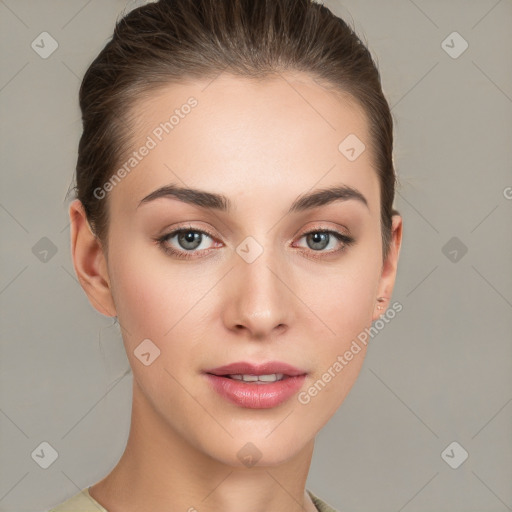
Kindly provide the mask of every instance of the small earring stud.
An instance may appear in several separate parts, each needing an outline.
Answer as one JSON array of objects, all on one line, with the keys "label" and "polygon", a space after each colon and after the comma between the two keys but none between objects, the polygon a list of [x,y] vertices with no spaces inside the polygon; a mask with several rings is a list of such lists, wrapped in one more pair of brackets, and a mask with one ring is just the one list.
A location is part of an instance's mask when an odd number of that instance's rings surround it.
[{"label": "small earring stud", "polygon": [[[376,300],[379,302],[385,302],[386,298],[384,297],[380,297]],[[383,310],[384,308],[383,306],[379,305],[377,307],[378,310]]]}]

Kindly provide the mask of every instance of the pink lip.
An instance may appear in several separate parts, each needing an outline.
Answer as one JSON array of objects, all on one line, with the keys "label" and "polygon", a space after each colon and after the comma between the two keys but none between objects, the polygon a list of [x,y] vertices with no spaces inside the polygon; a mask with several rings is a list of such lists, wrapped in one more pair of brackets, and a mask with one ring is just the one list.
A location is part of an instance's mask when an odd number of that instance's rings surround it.
[{"label": "pink lip", "polygon": [[[205,372],[207,379],[215,391],[231,402],[242,407],[254,409],[272,408],[286,401],[302,387],[307,373],[287,364],[279,362],[271,362],[260,364],[254,364],[243,362],[239,362],[212,369]],[[283,380],[270,383],[245,383],[230,378],[225,375],[235,374],[262,375],[280,373],[286,375]]]},{"label": "pink lip", "polygon": [[205,373],[217,375],[242,374],[259,375],[279,373],[292,377],[306,374],[307,372],[299,369],[286,363],[275,361],[257,364],[245,362],[238,362],[219,367],[213,369],[205,370]]}]

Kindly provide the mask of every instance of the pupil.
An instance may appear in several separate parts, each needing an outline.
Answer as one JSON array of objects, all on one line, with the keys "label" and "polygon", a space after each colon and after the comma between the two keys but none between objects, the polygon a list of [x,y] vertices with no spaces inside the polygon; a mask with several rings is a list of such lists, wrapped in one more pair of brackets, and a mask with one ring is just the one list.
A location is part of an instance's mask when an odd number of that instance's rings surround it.
[{"label": "pupil", "polygon": [[[180,243],[184,249],[188,250],[192,250],[196,248],[200,245],[201,239],[201,234],[196,232],[190,231],[180,233],[179,239]],[[186,244],[192,244],[191,245]]]},{"label": "pupil", "polygon": [[329,233],[325,233],[315,232],[317,233],[310,234],[309,237],[311,237],[313,246],[310,245],[310,248],[315,249],[321,249],[325,248],[328,244],[329,240]]}]

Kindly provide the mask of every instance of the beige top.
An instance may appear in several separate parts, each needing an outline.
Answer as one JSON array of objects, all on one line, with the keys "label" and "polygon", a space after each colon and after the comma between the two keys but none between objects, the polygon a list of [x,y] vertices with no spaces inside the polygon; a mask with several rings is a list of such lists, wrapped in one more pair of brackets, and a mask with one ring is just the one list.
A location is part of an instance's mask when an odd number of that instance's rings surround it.
[{"label": "beige top", "polygon": [[[64,502],[49,511],[50,512],[109,512],[104,508],[89,494],[89,488],[87,487]],[[311,491],[307,490],[307,491],[313,502],[319,512],[337,512],[336,510],[316,496]]]}]

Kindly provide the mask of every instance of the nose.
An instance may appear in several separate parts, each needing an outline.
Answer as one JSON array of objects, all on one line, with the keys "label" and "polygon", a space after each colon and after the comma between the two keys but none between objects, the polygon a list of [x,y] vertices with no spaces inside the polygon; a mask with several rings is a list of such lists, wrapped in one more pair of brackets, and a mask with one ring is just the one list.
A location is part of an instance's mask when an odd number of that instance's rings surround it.
[{"label": "nose", "polygon": [[223,321],[226,328],[232,331],[244,334],[247,338],[264,340],[285,332],[291,326],[295,316],[296,299],[288,282],[290,278],[284,267],[272,254],[270,250],[265,250],[253,263],[248,263],[241,258],[236,263],[232,271],[228,274],[225,292],[226,300],[223,310]]}]

